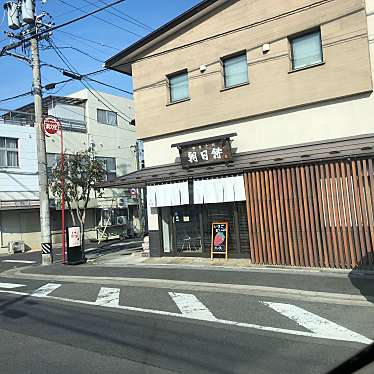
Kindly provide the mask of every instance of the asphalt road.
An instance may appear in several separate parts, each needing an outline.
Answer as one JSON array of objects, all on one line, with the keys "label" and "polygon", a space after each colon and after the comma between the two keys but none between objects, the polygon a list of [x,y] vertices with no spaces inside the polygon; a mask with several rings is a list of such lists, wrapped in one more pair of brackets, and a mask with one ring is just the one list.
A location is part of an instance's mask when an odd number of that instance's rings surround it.
[{"label": "asphalt road", "polygon": [[[171,373],[324,373],[367,346],[368,340],[374,340],[374,306],[339,305],[314,302],[215,292],[201,292],[194,290],[159,289],[154,287],[126,287],[115,284],[102,286],[100,282],[82,283],[35,279],[5,278],[0,275],[0,346],[1,372],[10,373]],[[0,271],[31,264],[2,262],[9,257],[0,256]],[[11,256],[13,260],[34,261],[40,253]],[[204,281],[209,278],[231,273],[210,271]],[[286,277],[274,274],[278,279],[277,287],[282,287]],[[359,373],[374,373],[374,366]],[[298,275],[300,285],[308,281]],[[184,278],[189,279],[189,270],[184,270]],[[84,272],[87,267],[76,267],[75,273],[80,269]],[[336,278],[325,278],[326,284]],[[100,268],[96,267],[96,276],[100,275]],[[260,282],[259,276],[254,280]]]}]

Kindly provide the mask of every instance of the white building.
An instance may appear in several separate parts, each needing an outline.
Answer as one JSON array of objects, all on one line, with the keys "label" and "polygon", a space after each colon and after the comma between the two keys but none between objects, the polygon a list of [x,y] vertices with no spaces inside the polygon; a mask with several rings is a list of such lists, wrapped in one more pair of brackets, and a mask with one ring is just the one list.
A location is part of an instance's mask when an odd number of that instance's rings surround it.
[{"label": "white building", "polygon": [[[43,99],[43,115],[52,115],[60,119],[64,133],[64,147],[66,154],[93,148],[95,157],[104,162],[108,180],[133,171],[137,169],[136,140],[132,99],[117,96],[95,91],[82,90],[65,97],[57,96],[48,96]],[[2,165],[0,176],[1,238],[1,246],[5,248],[11,240],[23,240],[28,248],[37,249],[39,245],[39,225],[37,163],[34,122],[33,115],[35,106],[31,103],[14,111],[3,114],[0,130],[0,161]],[[86,220],[86,238],[93,239],[97,237],[97,226],[101,223],[111,223],[106,230],[107,234],[123,232],[122,222],[123,218],[133,220],[134,216],[137,226],[138,208],[137,201],[131,197],[128,190],[120,189],[105,190],[105,197],[91,200]],[[48,168],[50,172],[59,157],[61,149],[60,138],[57,136],[46,138]],[[60,211],[56,210],[51,195],[51,217],[52,239],[54,243],[60,241],[61,220]],[[6,154],[9,154],[9,161],[14,167],[7,166]],[[17,147],[17,158],[14,151],[7,148]],[[69,214],[65,216],[69,221]]]}]

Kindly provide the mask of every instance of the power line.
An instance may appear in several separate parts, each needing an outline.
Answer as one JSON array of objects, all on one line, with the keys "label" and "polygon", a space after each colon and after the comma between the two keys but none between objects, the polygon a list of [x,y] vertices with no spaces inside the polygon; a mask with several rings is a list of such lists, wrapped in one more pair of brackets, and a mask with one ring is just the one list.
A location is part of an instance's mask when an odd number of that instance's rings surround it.
[{"label": "power line", "polygon": [[[112,111],[113,111],[113,107],[117,114],[117,115],[127,122],[129,123],[133,120],[132,119],[120,110],[113,105],[107,100],[98,92],[95,93],[91,86],[86,82],[82,80],[79,81],[85,86],[94,97],[105,106]],[[52,40],[49,40],[49,42],[55,51],[58,56],[65,64],[69,69],[77,74],[79,74],[76,70],[68,61],[65,57],[62,52],[57,49]],[[99,95],[101,99],[98,97]],[[118,114],[121,113],[122,115]]]},{"label": "power line", "polygon": [[101,42],[94,41],[84,37],[76,35],[72,33],[61,30],[57,30],[60,32],[68,35],[74,38],[83,40],[99,46],[112,49],[118,51],[121,49],[117,48],[116,48],[112,46],[107,45]]},{"label": "power line", "polygon": [[9,50],[16,48],[20,46],[34,38],[37,38],[47,33],[51,33],[51,32],[59,29],[66,26],[79,21],[95,14],[104,10],[120,3],[124,2],[126,0],[117,0],[112,3],[108,4],[108,5],[101,8],[85,14],[81,16],[61,24],[56,26],[50,27],[23,39],[23,40],[4,47],[0,52],[0,56],[1,56],[6,52]]},{"label": "power line", "polygon": [[121,89],[121,88],[116,87],[109,84],[104,83],[91,78],[86,78],[84,79],[89,79],[89,80],[101,85],[114,89],[119,90],[117,91],[121,91],[130,95],[133,95],[133,93],[129,91]]},{"label": "power line", "polygon": [[[110,25],[117,28],[134,35],[135,36],[142,38],[143,36],[132,31],[122,27],[103,18],[93,15],[94,18],[101,20],[101,21]],[[87,14],[85,11],[73,5],[68,3],[63,0],[57,0],[60,2],[82,12],[83,13]],[[107,6],[105,9],[108,8]]]},{"label": "power line", "polygon": [[[104,61],[99,59],[99,58],[92,55],[73,46],[65,42],[67,45],[68,46],[58,46],[59,49],[71,49],[92,59],[98,62],[103,63],[104,63]],[[44,49],[50,49],[50,47],[48,47]],[[65,41],[59,40],[62,42],[64,42]]]},{"label": "power line", "polygon": [[[115,16],[138,27],[140,27],[146,30],[147,31],[153,31],[153,29],[146,25],[136,20],[131,17],[133,20],[125,18],[125,16],[130,18],[128,15],[123,13],[116,9],[114,9],[114,11],[107,9],[106,12]],[[85,2],[98,8],[99,6],[92,2],[87,0],[82,0]],[[107,5],[104,1],[99,0],[102,4]]]},{"label": "power line", "polygon": [[33,91],[32,90],[27,92],[26,92],[15,96],[4,99],[2,99],[1,98],[0,103],[3,102],[14,100],[20,98],[31,95],[33,95]]},{"label": "power line", "polygon": [[[123,14],[124,15],[130,19],[138,23],[138,24],[143,26],[150,31],[154,31],[154,28],[151,27],[139,20],[131,16],[126,13],[122,12],[117,9],[113,8],[113,9],[119,13]],[[103,4],[107,4],[107,3],[101,0],[98,0]]]}]

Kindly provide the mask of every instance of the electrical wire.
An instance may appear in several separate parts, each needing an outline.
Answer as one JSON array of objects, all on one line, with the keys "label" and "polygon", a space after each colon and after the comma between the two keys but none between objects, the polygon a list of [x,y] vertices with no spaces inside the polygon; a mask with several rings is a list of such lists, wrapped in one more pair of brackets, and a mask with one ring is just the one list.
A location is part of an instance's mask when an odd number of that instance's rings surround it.
[{"label": "electrical wire", "polygon": [[62,24],[51,27],[49,27],[36,33],[24,38],[23,40],[13,44],[12,46],[4,47],[0,52],[0,56],[1,56],[10,49],[13,49],[18,47],[29,41],[34,38],[37,38],[45,34],[50,33],[61,28],[77,22],[102,11],[113,6],[121,3],[125,1],[126,0],[117,0],[101,8],[85,14],[79,17],[73,19],[69,21],[62,23]]},{"label": "electrical wire", "polygon": [[32,91],[28,91],[28,92],[23,93],[15,96],[4,99],[2,99],[1,98],[0,103],[13,100],[27,96],[32,95],[33,95],[33,92]]},{"label": "electrical wire", "polygon": [[[133,21],[130,19],[124,18],[126,17],[124,16],[129,17],[127,14],[123,13],[116,9],[115,9],[112,11],[108,9],[107,8],[106,12],[115,16],[138,27],[140,27],[144,29],[149,32],[149,31],[153,31],[153,29],[146,25],[145,25],[139,21],[135,20]],[[99,6],[92,2],[87,0],[82,0],[85,2],[88,4],[89,4],[98,8]],[[103,1],[101,1],[99,0],[99,2],[105,5],[108,5]]]},{"label": "electrical wire", "polygon": [[[127,17],[132,20],[139,24],[139,25],[144,26],[145,29],[148,29],[148,31],[154,31],[154,28],[131,16],[126,13],[122,12],[119,10],[115,8],[112,9],[114,10],[118,13],[125,15],[125,17]],[[107,5],[107,3],[102,0],[99,0],[101,3]]]},{"label": "electrical wire", "polygon": [[[105,62],[97,57],[93,56],[88,53],[77,48],[65,42],[67,45],[68,46],[58,46],[59,49],[71,49],[92,59],[98,62],[103,63]],[[45,49],[50,49],[50,47],[46,47]],[[65,41],[59,40],[62,42],[64,42]]]},{"label": "electrical wire", "polygon": [[[98,16],[93,15],[93,17],[99,20],[112,26],[122,30],[123,31],[127,32],[135,36],[142,38],[143,36],[132,31],[122,27],[105,19]],[[87,12],[86,12],[80,8],[77,7],[63,0],[57,0],[60,2],[66,5],[71,7],[76,10],[78,10],[85,14],[87,14]]]},{"label": "electrical wire", "polygon": [[130,95],[133,95],[133,93],[129,91],[121,89],[121,88],[116,87],[109,84],[104,83],[91,78],[84,78],[87,79],[101,85],[111,88],[116,90],[121,91]]},{"label": "electrical wire", "polygon": [[[112,111],[118,112],[117,113],[117,115],[130,124],[132,120],[129,116],[113,105],[98,92],[95,92],[91,86],[86,82],[82,80],[79,81],[85,86],[94,97],[105,106]],[[49,42],[55,51],[57,55],[64,63],[69,69],[77,74],[79,74],[76,70],[69,62],[65,57],[62,52],[57,49],[52,40],[49,40]]]},{"label": "electrical wire", "polygon": [[80,36],[74,34],[63,30],[56,30],[58,31],[65,34],[70,36],[79,40],[80,39],[84,41],[89,42],[96,45],[114,50],[119,51],[121,50],[112,46],[110,46],[101,42],[94,41],[90,39]]}]

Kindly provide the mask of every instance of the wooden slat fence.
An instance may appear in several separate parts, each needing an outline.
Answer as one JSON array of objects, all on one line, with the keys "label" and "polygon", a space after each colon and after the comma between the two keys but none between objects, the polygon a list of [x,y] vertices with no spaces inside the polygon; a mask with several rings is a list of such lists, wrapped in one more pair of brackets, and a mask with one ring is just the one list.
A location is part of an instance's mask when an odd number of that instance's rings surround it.
[{"label": "wooden slat fence", "polygon": [[281,265],[342,268],[369,267],[374,265],[374,162],[373,158],[331,161],[315,164],[251,171],[244,174],[247,199],[247,209],[249,233],[250,256],[253,263]]}]

